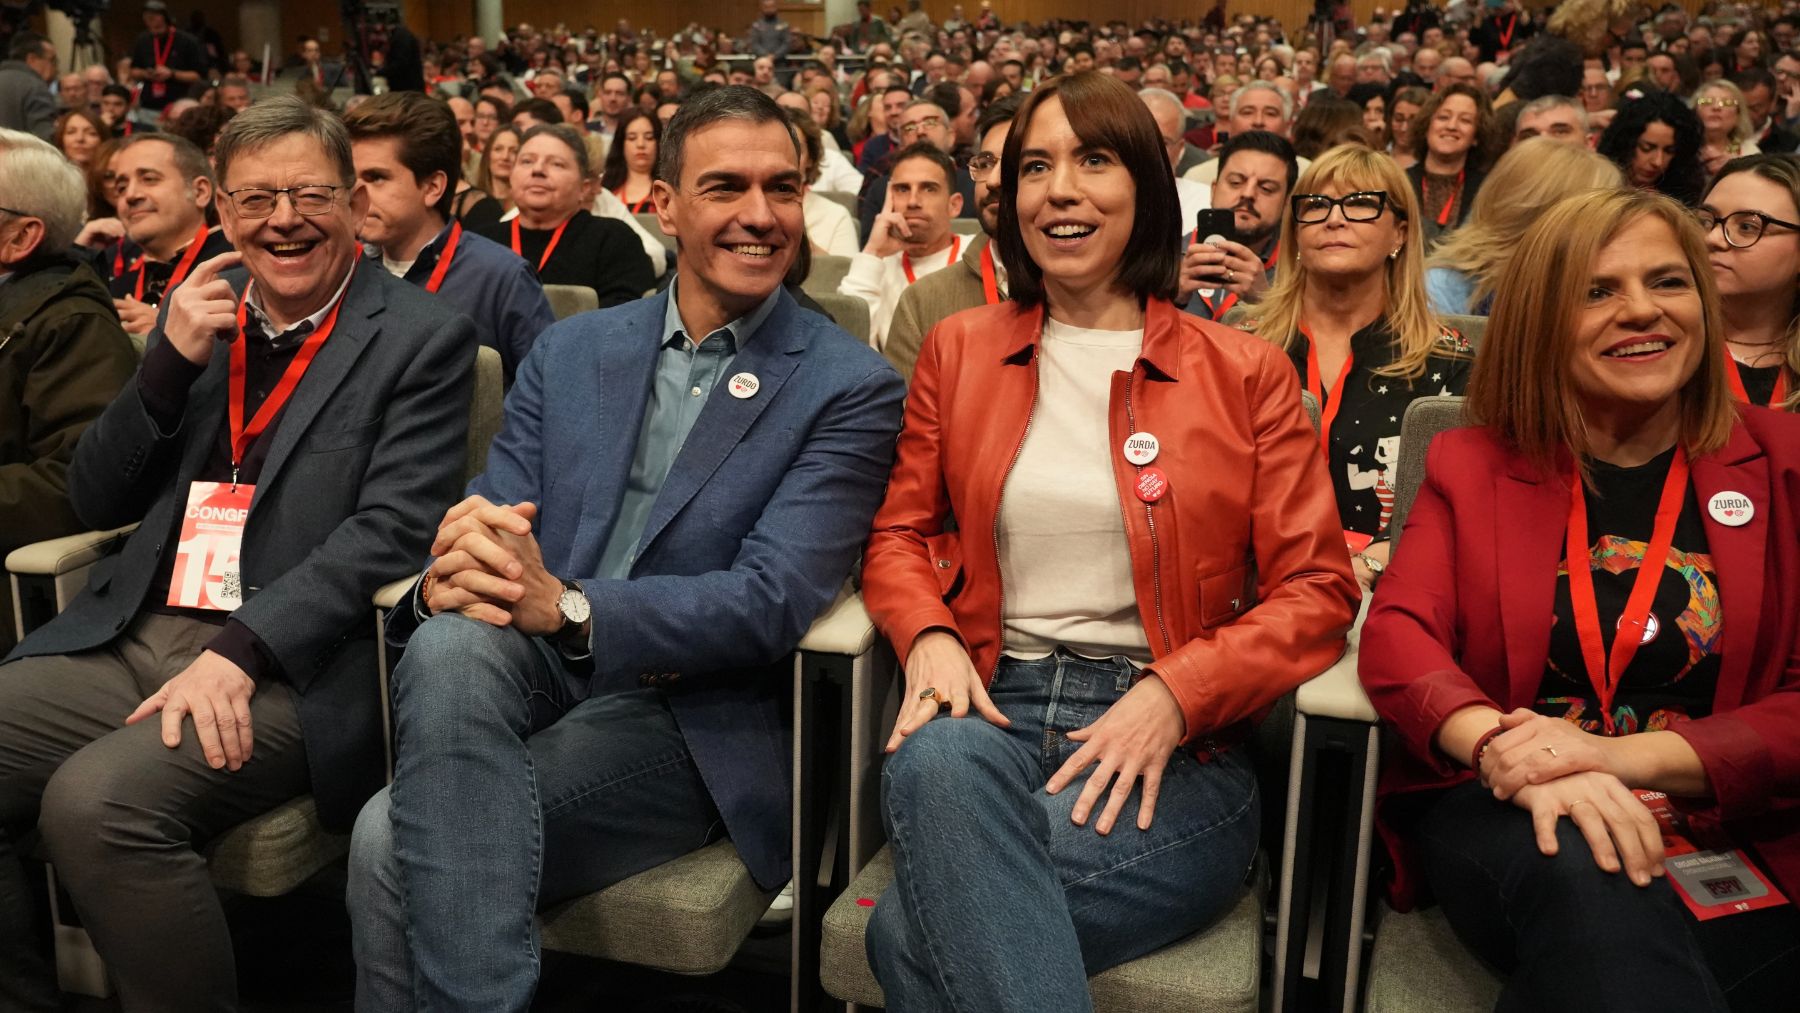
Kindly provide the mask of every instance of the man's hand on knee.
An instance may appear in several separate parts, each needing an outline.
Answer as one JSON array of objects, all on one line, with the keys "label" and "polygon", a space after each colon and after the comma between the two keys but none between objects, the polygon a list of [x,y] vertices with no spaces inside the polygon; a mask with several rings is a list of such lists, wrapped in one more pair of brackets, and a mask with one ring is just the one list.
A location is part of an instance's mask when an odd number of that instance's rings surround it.
[{"label": "man's hand on knee", "polygon": [[206,761],[213,769],[226,768],[235,771],[251,758],[253,743],[250,701],[257,687],[240,667],[209,649],[145,701],[125,720],[128,726],[159,712],[162,716],[162,740],[171,750],[181,744],[182,717],[191,717]]}]

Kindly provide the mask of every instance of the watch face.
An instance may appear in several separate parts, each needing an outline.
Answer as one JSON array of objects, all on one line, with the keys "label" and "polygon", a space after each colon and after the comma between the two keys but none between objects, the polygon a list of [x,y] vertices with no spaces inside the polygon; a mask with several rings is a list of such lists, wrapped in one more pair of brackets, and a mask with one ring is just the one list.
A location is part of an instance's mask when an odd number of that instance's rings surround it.
[{"label": "watch face", "polygon": [[578,624],[586,622],[590,614],[590,603],[581,591],[573,589],[566,589],[560,597],[558,602],[559,610],[568,622]]}]

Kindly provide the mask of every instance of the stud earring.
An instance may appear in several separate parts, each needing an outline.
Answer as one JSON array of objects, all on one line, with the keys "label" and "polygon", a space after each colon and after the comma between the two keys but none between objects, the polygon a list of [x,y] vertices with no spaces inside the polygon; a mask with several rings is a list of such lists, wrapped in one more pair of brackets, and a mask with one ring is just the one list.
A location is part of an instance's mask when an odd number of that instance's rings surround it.
[{"label": "stud earring", "polygon": [[1392,261],[1396,260],[1401,250],[1397,248],[1389,254],[1388,260]]}]

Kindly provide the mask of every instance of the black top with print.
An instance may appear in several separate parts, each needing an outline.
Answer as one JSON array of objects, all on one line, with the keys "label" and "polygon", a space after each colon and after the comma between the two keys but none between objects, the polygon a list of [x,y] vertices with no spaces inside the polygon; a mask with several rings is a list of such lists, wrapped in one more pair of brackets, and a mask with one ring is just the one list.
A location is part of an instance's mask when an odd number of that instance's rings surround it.
[{"label": "black top with print", "polygon": [[[1696,496],[1691,485],[1686,491],[1672,546],[1647,618],[1642,643],[1625,670],[1613,702],[1614,734],[1661,730],[1681,720],[1710,714],[1719,674],[1722,616],[1718,585]],[[1592,484],[1585,497],[1590,543],[1589,558],[1603,643],[1608,654],[1653,531],[1655,515],[1674,454],[1673,448],[1647,464],[1625,469],[1598,462],[1591,464]],[[1576,632],[1566,558],[1559,564],[1549,656],[1534,707],[1541,714],[1568,719],[1587,731],[1605,735],[1605,727]]]}]

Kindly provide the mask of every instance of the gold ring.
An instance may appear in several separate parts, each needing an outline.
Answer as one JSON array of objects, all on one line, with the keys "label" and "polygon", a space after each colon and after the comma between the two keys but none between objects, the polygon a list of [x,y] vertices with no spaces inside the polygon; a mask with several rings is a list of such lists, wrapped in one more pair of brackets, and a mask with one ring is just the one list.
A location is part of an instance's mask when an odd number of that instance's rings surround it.
[{"label": "gold ring", "polygon": [[1593,804],[1584,799],[1583,799],[1570,802],[1567,808],[1572,813],[1573,807],[1583,804]]},{"label": "gold ring", "polygon": [[1540,749],[1549,753],[1552,758],[1556,758],[1558,754],[1557,750],[1551,746],[1544,746]]},{"label": "gold ring", "polygon": [[927,687],[918,694],[917,699],[922,700],[939,700],[938,690],[934,687]]},{"label": "gold ring", "polygon": [[1228,269],[1225,276],[1227,284],[1235,283],[1235,274],[1233,270]]}]

